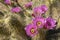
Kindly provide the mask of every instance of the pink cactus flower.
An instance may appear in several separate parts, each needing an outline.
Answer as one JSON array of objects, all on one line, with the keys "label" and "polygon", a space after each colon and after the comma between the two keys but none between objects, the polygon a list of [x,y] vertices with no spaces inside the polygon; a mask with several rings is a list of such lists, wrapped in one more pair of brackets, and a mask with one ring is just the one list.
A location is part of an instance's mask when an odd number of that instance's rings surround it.
[{"label": "pink cactus flower", "polygon": [[43,28],[43,27],[45,23],[45,18],[41,17],[37,17],[34,19],[33,20],[34,25],[38,26],[36,27],[39,28]]},{"label": "pink cactus flower", "polygon": [[33,2],[32,4],[32,2],[29,2],[25,4],[25,7],[28,8],[32,7]]},{"label": "pink cactus flower", "polygon": [[33,13],[35,17],[41,15],[40,11],[41,12],[39,5],[38,7],[33,8]]},{"label": "pink cactus flower", "polygon": [[17,13],[21,11],[21,8],[19,7],[15,7],[11,9],[12,12],[16,12]]},{"label": "pink cactus flower", "polygon": [[48,8],[47,9],[46,5],[41,5],[41,8],[40,6],[33,8],[33,13],[35,17],[40,15],[41,17],[41,13],[42,14],[46,12]]},{"label": "pink cactus flower", "polygon": [[45,26],[43,26],[47,29],[52,29],[56,26],[55,23],[56,25],[56,20],[52,19],[54,18],[49,17],[47,18],[46,19]]},{"label": "pink cactus flower", "polygon": [[4,0],[5,4],[9,4],[10,5],[11,4],[11,0],[5,0],[5,2]]},{"label": "pink cactus flower", "polygon": [[26,34],[31,37],[32,37],[36,35],[38,33],[37,28],[35,25],[31,24],[30,24],[25,27]]},{"label": "pink cactus flower", "polygon": [[41,8],[41,13],[45,13],[48,9],[46,5],[41,5],[40,10]]}]

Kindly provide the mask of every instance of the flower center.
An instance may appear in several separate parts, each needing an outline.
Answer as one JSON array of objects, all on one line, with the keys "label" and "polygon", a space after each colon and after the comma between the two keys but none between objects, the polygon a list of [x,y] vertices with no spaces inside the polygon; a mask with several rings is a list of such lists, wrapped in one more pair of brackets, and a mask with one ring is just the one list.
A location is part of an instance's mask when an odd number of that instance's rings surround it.
[{"label": "flower center", "polygon": [[30,31],[32,34],[36,32],[35,31],[33,27]]},{"label": "flower center", "polygon": [[47,22],[47,25],[50,26],[51,26],[51,24],[48,20]]},{"label": "flower center", "polygon": [[41,24],[40,20],[39,22],[38,20],[36,24],[38,25],[36,26],[38,26],[42,25]]}]

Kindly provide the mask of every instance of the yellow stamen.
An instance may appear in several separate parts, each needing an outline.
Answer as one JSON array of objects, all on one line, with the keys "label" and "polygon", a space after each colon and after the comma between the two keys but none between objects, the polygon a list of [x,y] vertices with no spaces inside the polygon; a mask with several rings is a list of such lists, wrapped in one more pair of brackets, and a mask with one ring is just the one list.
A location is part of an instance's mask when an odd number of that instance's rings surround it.
[{"label": "yellow stamen", "polygon": [[41,22],[39,20],[36,24],[38,25],[36,26],[40,26],[41,24]]},{"label": "yellow stamen", "polygon": [[34,28],[33,28],[30,30],[32,34],[35,32]]}]

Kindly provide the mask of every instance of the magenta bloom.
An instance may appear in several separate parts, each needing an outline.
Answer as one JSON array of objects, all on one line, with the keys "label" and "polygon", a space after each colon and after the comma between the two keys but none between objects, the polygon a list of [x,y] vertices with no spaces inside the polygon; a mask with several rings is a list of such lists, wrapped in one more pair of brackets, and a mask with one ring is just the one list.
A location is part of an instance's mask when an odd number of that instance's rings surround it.
[{"label": "magenta bloom", "polygon": [[50,17],[46,18],[45,28],[48,29],[53,29],[56,25],[55,26],[56,22],[56,21]]},{"label": "magenta bloom", "polygon": [[46,5],[41,5],[40,10],[41,8],[41,13],[45,13],[48,9]]},{"label": "magenta bloom", "polygon": [[11,4],[11,0],[6,0],[4,1],[5,3],[10,5]]},{"label": "magenta bloom", "polygon": [[28,8],[32,7],[32,2],[29,2],[25,4],[25,7]]},{"label": "magenta bloom", "polygon": [[34,17],[41,16],[41,13],[40,6],[33,8],[33,13]]},{"label": "magenta bloom", "polygon": [[35,25],[31,24],[30,24],[25,27],[26,34],[31,37],[32,37],[36,35],[38,33],[37,28]]},{"label": "magenta bloom", "polygon": [[21,11],[21,8],[19,7],[15,7],[11,9],[12,12],[16,12],[17,13]]},{"label": "magenta bloom", "polygon": [[36,13],[40,13],[41,12],[40,7],[40,6],[33,8],[33,12]]},{"label": "magenta bloom", "polygon": [[45,23],[45,18],[41,17],[37,17],[34,19],[33,20],[34,25],[35,25],[39,28],[43,28],[43,27]]},{"label": "magenta bloom", "polygon": [[48,8],[47,9],[46,5],[42,5],[40,8],[40,6],[36,7],[33,9],[33,13],[35,16],[35,17],[40,15],[41,17],[41,13],[42,14],[46,12]]},{"label": "magenta bloom", "polygon": [[40,7],[35,7],[34,9],[33,7],[33,12],[35,16],[37,16],[41,14],[40,11],[41,13]]}]

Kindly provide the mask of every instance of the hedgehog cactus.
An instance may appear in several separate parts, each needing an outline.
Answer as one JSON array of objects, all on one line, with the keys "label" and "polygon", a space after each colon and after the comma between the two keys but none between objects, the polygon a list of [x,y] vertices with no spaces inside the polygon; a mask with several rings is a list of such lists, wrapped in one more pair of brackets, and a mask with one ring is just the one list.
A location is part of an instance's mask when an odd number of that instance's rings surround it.
[{"label": "hedgehog cactus", "polygon": [[[52,3],[56,1],[50,0],[52,1],[46,0],[48,1],[42,0],[38,1],[40,0],[0,0],[0,40],[45,40],[46,39],[45,35],[46,37],[46,32],[49,30],[53,30],[59,27],[57,26],[60,26],[60,24],[59,21],[60,23],[59,17],[60,15],[57,15],[57,13],[55,9],[54,7],[54,3]],[[55,13],[56,12],[56,16],[58,16],[56,20]],[[51,7],[53,4],[53,8]],[[59,22],[58,23],[58,24],[55,23]]]}]

